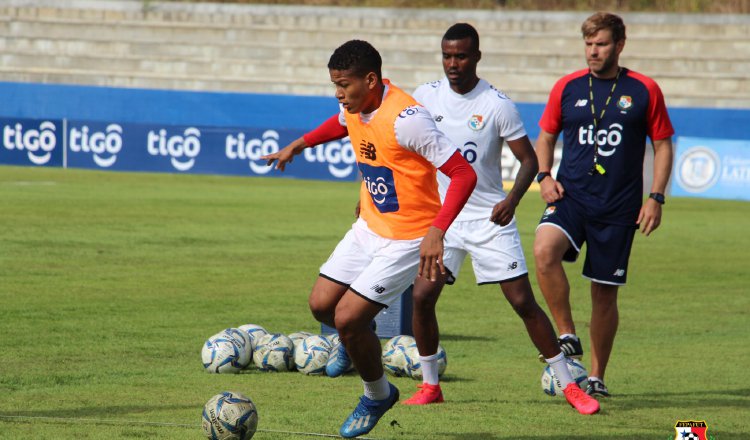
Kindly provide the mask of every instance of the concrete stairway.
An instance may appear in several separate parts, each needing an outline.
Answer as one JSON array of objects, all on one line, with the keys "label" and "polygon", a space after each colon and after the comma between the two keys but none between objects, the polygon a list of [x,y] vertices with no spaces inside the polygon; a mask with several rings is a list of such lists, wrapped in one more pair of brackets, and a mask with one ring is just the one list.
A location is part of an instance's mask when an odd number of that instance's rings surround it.
[{"label": "concrete stairway", "polygon": [[[130,87],[314,95],[331,95],[332,90],[325,65],[333,49],[350,38],[368,39],[383,54],[385,75],[407,90],[442,76],[439,47],[443,31],[458,20],[473,23],[480,32],[483,55],[479,73],[518,102],[544,102],[553,83],[563,74],[585,67],[579,27],[587,13],[549,13],[461,10],[427,10],[144,2],[136,0],[4,0],[0,5],[0,80]],[[623,14],[628,28],[628,39],[621,64],[657,79],[670,106],[750,108],[750,16],[704,16],[665,14]]]}]

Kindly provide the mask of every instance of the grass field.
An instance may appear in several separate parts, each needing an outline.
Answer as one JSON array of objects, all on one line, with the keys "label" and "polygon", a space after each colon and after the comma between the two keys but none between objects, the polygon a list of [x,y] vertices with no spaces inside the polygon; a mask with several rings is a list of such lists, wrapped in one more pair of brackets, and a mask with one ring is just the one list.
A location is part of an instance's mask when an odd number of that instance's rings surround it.
[{"label": "grass field", "polygon": [[[205,338],[226,327],[255,322],[274,332],[319,331],[319,326],[308,312],[306,299],[319,267],[352,222],[357,190],[355,184],[252,178],[118,173],[0,166],[0,439],[201,439],[200,414],[206,400],[223,389],[247,393],[259,407],[260,423],[256,439],[301,439],[313,437],[292,432],[334,434],[362,392],[358,376],[333,379],[292,373],[261,373],[254,369],[239,375],[205,374],[198,355]],[[581,417],[559,398],[545,396],[538,385],[542,367],[520,321],[495,286],[476,287],[468,264],[456,286],[445,290],[438,311],[449,364],[443,381],[447,404],[418,408],[396,405],[369,436],[380,439],[616,439],[673,439],[676,420],[705,420],[715,440],[750,439],[750,385],[744,381],[750,359],[750,250],[750,203],[671,198],[667,201],[663,226],[648,238],[638,235],[631,260],[630,283],[620,294],[621,325],[606,381],[615,396],[602,402],[601,415]],[[575,316],[588,352],[587,323],[591,305],[578,263],[569,267]],[[529,194],[517,214],[529,258],[535,226],[543,206],[537,194]],[[392,379],[405,396],[414,392],[414,380]]]}]

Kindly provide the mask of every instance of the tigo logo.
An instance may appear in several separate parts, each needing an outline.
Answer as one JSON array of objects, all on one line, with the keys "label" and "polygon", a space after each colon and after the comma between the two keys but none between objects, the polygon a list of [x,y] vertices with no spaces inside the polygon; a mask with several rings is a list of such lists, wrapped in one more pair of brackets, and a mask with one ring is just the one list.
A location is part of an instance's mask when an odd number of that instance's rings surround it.
[{"label": "tigo logo", "polygon": [[[614,123],[609,126],[609,130],[605,129],[600,129],[594,135],[594,128],[593,124],[590,124],[586,127],[579,127],[578,139],[580,145],[594,145],[596,141],[598,146],[598,154],[601,156],[611,156],[616,150],[616,146],[620,145],[622,138],[622,134],[623,126],[617,123]],[[605,150],[601,148],[607,146],[614,147],[610,150]],[[596,135],[596,140],[594,138]]]},{"label": "tigo logo", "polygon": [[307,162],[316,163],[327,163],[329,172],[333,177],[340,178],[348,177],[355,170],[353,165],[356,161],[355,153],[349,140],[346,138],[340,142],[336,141],[327,143],[313,148],[304,149],[304,157]]},{"label": "tigo logo", "polygon": [[86,124],[79,128],[71,127],[69,131],[69,147],[72,152],[76,152],[93,153],[94,162],[100,167],[105,168],[112,166],[115,162],[117,158],[116,154],[121,151],[123,143],[122,135],[123,131],[121,126],[117,124],[109,124],[104,131],[90,131],[90,129]]},{"label": "tigo logo", "polygon": [[200,131],[194,127],[187,127],[182,135],[167,136],[167,129],[161,129],[157,132],[151,129],[147,135],[147,145],[148,153],[154,156],[170,156],[173,167],[179,171],[186,171],[192,168],[195,163],[195,159],[200,152]]},{"label": "tigo logo", "polygon": [[52,152],[57,144],[57,140],[55,132],[55,125],[49,121],[44,121],[39,124],[39,129],[24,129],[21,123],[17,123],[12,126],[6,124],[3,129],[3,144],[6,149],[11,150],[15,149],[28,151],[27,155],[30,161],[36,165],[42,165],[50,161]]},{"label": "tigo logo", "polygon": [[266,130],[263,134],[261,139],[256,138],[252,138],[245,141],[245,133],[240,133],[235,136],[230,134],[225,137],[225,153],[227,158],[231,160],[249,160],[249,168],[256,174],[265,174],[271,171],[274,167],[267,166],[265,160],[261,163],[255,163],[263,156],[275,153],[279,151],[279,144],[278,146],[279,134],[274,130]]}]

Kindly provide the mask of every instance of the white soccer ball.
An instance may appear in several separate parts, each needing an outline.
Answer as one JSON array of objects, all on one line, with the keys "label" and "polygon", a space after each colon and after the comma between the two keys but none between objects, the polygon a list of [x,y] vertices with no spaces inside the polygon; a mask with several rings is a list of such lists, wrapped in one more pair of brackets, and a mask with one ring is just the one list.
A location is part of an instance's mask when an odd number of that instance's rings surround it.
[{"label": "white soccer ball", "polygon": [[[417,380],[422,380],[423,377],[422,372],[420,355],[416,345],[416,344],[406,347],[405,351],[406,365],[405,369],[408,376]],[[441,345],[438,345],[438,349],[437,353],[438,357],[437,361],[438,369],[438,377],[442,377],[447,367],[447,353]]]},{"label": "white soccer ball", "polygon": [[407,347],[416,344],[415,340],[412,336],[404,335],[399,335],[393,337],[386,342],[383,349],[383,353],[391,350],[396,346]]},{"label": "white soccer ball", "polygon": [[405,352],[406,348],[399,345],[395,345],[388,350],[384,350],[382,354],[382,360],[384,371],[389,374],[396,377],[401,377],[408,376],[406,369],[407,363],[406,354]]},{"label": "white soccer ball", "polygon": [[[551,396],[562,395],[562,389],[558,380],[554,374],[551,366],[547,365],[545,368],[541,377],[541,382],[542,390],[547,394]],[[577,359],[566,358],[568,370],[569,370],[573,379],[584,391],[588,385],[588,373],[584,366]]]},{"label": "white soccer ball", "polygon": [[233,392],[223,392],[211,398],[205,405],[202,415],[202,428],[207,438],[211,440],[250,440],[256,432],[258,421],[258,412],[252,400],[241,393]]},{"label": "white soccer ball", "polygon": [[243,332],[234,328],[229,328],[210,337],[204,344],[201,351],[201,356],[204,368],[209,372],[214,373],[236,373],[248,366],[252,357],[252,350],[248,338],[243,338]]},{"label": "white soccer ball", "polygon": [[257,340],[262,336],[268,334],[267,330],[261,326],[253,324],[246,324],[237,328],[246,332],[250,337],[252,344],[253,351],[257,344]]},{"label": "white soccer ball", "polygon": [[295,353],[295,363],[298,370],[303,373],[309,375],[321,375],[325,374],[325,368],[332,348],[328,339],[320,335],[312,335],[304,340],[298,347]]},{"label": "white soccer ball", "polygon": [[259,338],[253,356],[253,361],[258,368],[263,371],[288,371],[293,370],[293,357],[294,345],[290,338],[280,333],[268,334]]}]

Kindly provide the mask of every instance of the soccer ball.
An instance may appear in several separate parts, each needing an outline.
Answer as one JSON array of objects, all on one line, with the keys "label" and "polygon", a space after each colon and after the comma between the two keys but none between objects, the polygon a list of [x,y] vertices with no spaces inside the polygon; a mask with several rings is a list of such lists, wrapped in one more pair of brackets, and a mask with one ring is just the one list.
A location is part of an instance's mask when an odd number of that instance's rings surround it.
[{"label": "soccer ball", "polygon": [[403,377],[408,375],[406,368],[408,362],[406,358],[405,347],[397,345],[388,350],[383,349],[382,360],[384,371],[389,374],[396,377]]},{"label": "soccer ball", "polygon": [[295,363],[298,370],[303,373],[309,375],[321,375],[325,374],[325,368],[332,348],[327,338],[319,335],[312,335],[307,338],[300,344],[295,352]]},{"label": "soccer ball", "polygon": [[338,334],[339,333],[333,333],[325,336],[328,340],[332,347],[334,347],[338,344],[340,343],[340,338]]},{"label": "soccer ball", "polygon": [[[420,355],[416,345],[417,344],[406,347],[405,351],[406,365],[405,369],[408,376],[417,380],[422,380],[422,373]],[[441,345],[438,345],[438,349],[437,353],[438,357],[437,361],[438,369],[438,376],[441,378],[447,367],[447,353]]]},{"label": "soccer ball", "polygon": [[681,440],[700,440],[700,436],[692,432],[686,434],[682,434]]},{"label": "soccer ball", "polygon": [[246,324],[237,328],[246,332],[250,337],[252,345],[254,351],[257,344],[257,340],[262,336],[268,334],[267,330],[261,326],[253,324]]},{"label": "soccer ball", "polygon": [[[294,345],[294,349],[292,353],[292,357],[294,360],[294,355],[298,346],[300,345],[302,341],[308,337],[313,335],[312,333],[304,331],[299,331],[301,332],[296,332],[289,335],[288,336],[292,341]],[[293,369],[296,369],[296,364],[292,361]]]},{"label": "soccer ball", "polygon": [[[551,366],[547,365],[541,377],[541,382],[542,390],[548,395],[553,396],[562,394],[562,390],[559,382],[555,376]],[[588,373],[584,366],[577,359],[566,358],[567,362],[567,366],[575,382],[584,390],[588,385]]]},{"label": "soccer ball", "polygon": [[393,337],[386,342],[383,349],[383,353],[387,352],[391,350],[396,346],[407,347],[416,343],[413,337],[406,335],[399,335]]},{"label": "soccer ball", "polygon": [[250,346],[249,340],[242,337],[242,332],[234,328],[229,328],[210,337],[204,344],[201,351],[201,356],[204,368],[209,372],[214,373],[236,373],[248,366],[252,357],[252,350]]},{"label": "soccer ball", "polygon": [[294,345],[291,339],[284,335],[279,333],[269,334],[260,337],[256,344],[256,348],[253,354],[253,361],[258,368],[263,371],[288,371],[293,370],[293,357]]},{"label": "soccer ball", "polygon": [[202,415],[202,428],[207,438],[211,440],[250,440],[256,432],[258,421],[258,414],[255,405],[248,397],[236,392],[223,392],[214,396],[205,404]]}]

